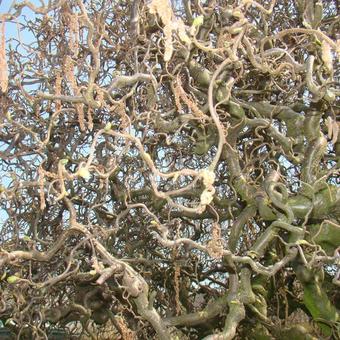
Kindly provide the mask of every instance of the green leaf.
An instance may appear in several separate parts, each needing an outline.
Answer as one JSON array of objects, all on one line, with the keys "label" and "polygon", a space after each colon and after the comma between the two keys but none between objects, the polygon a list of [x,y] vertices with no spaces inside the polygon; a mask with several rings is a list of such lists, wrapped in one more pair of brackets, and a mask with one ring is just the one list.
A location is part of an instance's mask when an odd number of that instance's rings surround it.
[{"label": "green leaf", "polygon": [[192,26],[197,27],[201,26],[203,24],[204,20],[204,19],[203,15],[196,17],[193,21],[193,22]]},{"label": "green leaf", "polygon": [[250,250],[247,254],[250,258],[255,259],[257,258],[259,254],[256,252],[252,250]]},{"label": "green leaf", "polygon": [[11,113],[7,111],[6,113],[6,117],[9,122],[12,122],[12,117]]},{"label": "green leaf", "polygon": [[298,240],[296,243],[296,244],[301,245],[310,245],[310,243],[305,240]]},{"label": "green leaf", "polygon": [[60,162],[60,164],[65,165],[70,161],[67,159],[61,159]]},{"label": "green leaf", "polygon": [[229,108],[230,114],[234,117],[238,119],[241,119],[245,117],[245,112],[243,108],[238,104],[233,102],[229,102]]},{"label": "green leaf", "polygon": [[231,304],[239,305],[241,303],[237,300],[231,300],[230,303]]},{"label": "green leaf", "polygon": [[13,276],[9,276],[7,279],[7,282],[11,284],[13,284],[17,282],[20,278],[14,275],[11,275]]},{"label": "green leaf", "polygon": [[112,129],[112,125],[111,122],[109,122],[105,125],[104,130],[105,131],[107,132]]}]

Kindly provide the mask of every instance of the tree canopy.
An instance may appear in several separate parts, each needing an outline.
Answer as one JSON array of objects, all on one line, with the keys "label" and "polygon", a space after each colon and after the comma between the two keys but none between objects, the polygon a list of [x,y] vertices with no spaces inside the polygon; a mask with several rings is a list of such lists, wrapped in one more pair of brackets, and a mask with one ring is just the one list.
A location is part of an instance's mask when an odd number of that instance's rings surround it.
[{"label": "tree canopy", "polygon": [[1,14],[0,45],[0,318],[4,332],[19,339],[259,339],[339,339],[340,188],[339,183],[340,148],[339,119],[340,91],[340,26],[338,1],[280,0],[132,0],[14,0],[8,12]]}]

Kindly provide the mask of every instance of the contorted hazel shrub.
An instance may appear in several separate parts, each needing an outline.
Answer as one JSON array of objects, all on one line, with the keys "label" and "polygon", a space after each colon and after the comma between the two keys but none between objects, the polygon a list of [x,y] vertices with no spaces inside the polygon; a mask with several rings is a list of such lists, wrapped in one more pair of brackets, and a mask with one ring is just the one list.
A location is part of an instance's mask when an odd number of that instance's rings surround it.
[{"label": "contorted hazel shrub", "polygon": [[0,325],[2,334],[22,339],[271,339],[339,339],[339,248],[340,242],[339,135],[339,81],[340,33],[338,1],[222,0],[171,1],[57,0],[53,1],[18,1],[1,3],[0,33]]}]

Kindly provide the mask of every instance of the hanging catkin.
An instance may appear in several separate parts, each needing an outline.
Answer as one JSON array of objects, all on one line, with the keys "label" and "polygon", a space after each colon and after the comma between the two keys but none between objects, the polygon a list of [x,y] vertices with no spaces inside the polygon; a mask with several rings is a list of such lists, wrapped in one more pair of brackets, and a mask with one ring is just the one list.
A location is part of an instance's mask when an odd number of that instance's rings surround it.
[{"label": "hanging catkin", "polygon": [[2,21],[0,28],[0,85],[2,92],[6,92],[8,87],[8,67],[6,59],[5,44],[5,21]]}]

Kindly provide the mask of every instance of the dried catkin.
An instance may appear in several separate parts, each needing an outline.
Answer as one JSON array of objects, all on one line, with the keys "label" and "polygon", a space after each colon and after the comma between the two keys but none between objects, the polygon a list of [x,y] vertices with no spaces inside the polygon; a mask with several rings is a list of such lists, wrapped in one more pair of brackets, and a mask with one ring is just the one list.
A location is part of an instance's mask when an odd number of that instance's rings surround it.
[{"label": "dried catkin", "polygon": [[[65,60],[64,70],[66,78],[70,84],[71,88],[73,92],[73,95],[77,96],[80,95],[80,91],[77,84],[76,78],[74,74],[74,63],[71,57],[67,56]],[[84,103],[78,103],[74,105],[78,116],[78,121],[80,128],[81,132],[85,130],[84,105]]]},{"label": "dried catkin", "polygon": [[5,21],[2,21],[0,28],[0,86],[2,91],[6,93],[8,86],[8,67],[6,58],[5,45]]},{"label": "dried catkin", "polygon": [[69,19],[70,39],[70,50],[73,51],[73,56],[76,57],[78,56],[79,46],[79,24],[78,15],[74,13],[72,14],[70,14]]},{"label": "dried catkin", "polygon": [[204,114],[199,108],[195,102],[191,99],[190,98],[184,90],[182,86],[181,81],[179,77],[177,77],[177,83],[175,87],[175,99],[176,105],[178,109],[182,108],[179,99],[180,99],[184,102],[196,117],[201,118],[205,115]]},{"label": "dried catkin", "polygon": [[43,170],[41,166],[40,166],[38,170],[39,178],[39,188],[40,206],[40,210],[44,210],[46,206],[45,199],[44,185],[45,183],[45,175]]},{"label": "dried catkin", "polygon": [[[60,73],[61,72],[57,72],[56,76],[55,85],[55,92],[56,96],[60,96],[61,95],[61,91],[62,77]],[[61,102],[60,100],[56,100],[55,105],[56,112],[57,110],[58,112],[61,108],[62,107]]]}]

